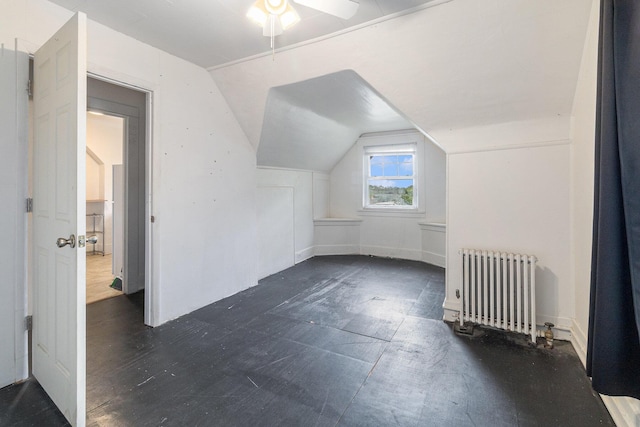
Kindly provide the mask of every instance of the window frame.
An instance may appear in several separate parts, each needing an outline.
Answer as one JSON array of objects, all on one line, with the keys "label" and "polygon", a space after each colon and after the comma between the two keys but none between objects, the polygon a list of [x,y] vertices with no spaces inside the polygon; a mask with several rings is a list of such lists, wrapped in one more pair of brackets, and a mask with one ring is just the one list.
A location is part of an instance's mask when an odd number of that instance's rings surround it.
[{"label": "window frame", "polygon": [[[370,145],[363,146],[363,198],[362,207],[363,211],[394,212],[416,212],[419,208],[419,182],[418,147],[415,141],[410,143],[394,143]],[[413,196],[412,205],[382,205],[370,204],[369,183],[372,180],[386,178],[396,180],[411,180],[413,183]],[[373,156],[386,156],[402,155],[410,155],[412,162],[412,176],[371,176],[371,161]]]}]

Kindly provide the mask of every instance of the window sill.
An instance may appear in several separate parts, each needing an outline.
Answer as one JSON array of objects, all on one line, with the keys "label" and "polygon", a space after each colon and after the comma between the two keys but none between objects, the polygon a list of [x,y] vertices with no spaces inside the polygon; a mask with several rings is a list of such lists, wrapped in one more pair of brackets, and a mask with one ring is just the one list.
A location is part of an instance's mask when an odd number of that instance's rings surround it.
[{"label": "window sill", "polygon": [[359,226],[362,221],[361,219],[347,218],[319,218],[314,220],[314,225],[317,226]]},{"label": "window sill", "polygon": [[417,209],[409,209],[387,208],[364,208],[357,211],[358,216],[368,216],[391,217],[421,218],[425,216],[426,211]]},{"label": "window sill", "polygon": [[445,223],[435,222],[420,222],[419,225],[423,231],[424,230],[438,232],[442,233],[446,232],[446,225]]}]

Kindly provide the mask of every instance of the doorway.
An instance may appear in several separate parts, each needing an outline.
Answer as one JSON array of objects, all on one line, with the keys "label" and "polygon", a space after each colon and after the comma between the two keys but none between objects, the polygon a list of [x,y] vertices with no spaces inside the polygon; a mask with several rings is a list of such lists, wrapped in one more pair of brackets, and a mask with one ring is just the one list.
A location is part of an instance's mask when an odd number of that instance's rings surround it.
[{"label": "doorway", "polygon": [[87,121],[86,156],[86,231],[87,239],[86,262],[86,300],[87,304],[124,294],[122,288],[124,234],[123,223],[124,184],[122,179],[124,166],[124,138],[126,122],[125,118],[97,111],[88,110],[86,117]]},{"label": "doorway", "polygon": [[[111,264],[113,280],[105,286],[112,286],[126,294],[136,293],[145,289],[146,275],[146,231],[147,159],[146,126],[147,93],[88,76],[87,85],[87,108],[88,112],[87,131],[87,147],[88,153],[93,143],[90,139],[90,125],[93,121],[104,124],[109,123],[113,132],[118,133],[117,126],[121,125],[121,149],[120,158],[115,151],[108,161],[99,158],[97,162],[88,154],[87,173],[90,173],[89,164],[90,159],[97,164],[99,184],[95,204],[90,197],[89,181],[87,181],[87,235],[96,235],[98,242],[88,250],[88,256],[113,254]],[[112,148],[119,143],[112,140],[108,143]],[[145,303],[145,314],[150,307]],[[100,184],[101,175],[104,181]]]}]

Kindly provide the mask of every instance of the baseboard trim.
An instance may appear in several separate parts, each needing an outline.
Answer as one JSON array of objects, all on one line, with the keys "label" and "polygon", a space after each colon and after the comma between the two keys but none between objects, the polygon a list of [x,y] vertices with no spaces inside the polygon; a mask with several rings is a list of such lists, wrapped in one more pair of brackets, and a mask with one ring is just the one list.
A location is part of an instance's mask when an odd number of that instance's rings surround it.
[{"label": "baseboard trim", "polygon": [[600,395],[606,407],[614,421],[617,427],[640,427],[640,401],[629,397],[615,397],[603,395]]},{"label": "baseboard trim", "polygon": [[349,255],[360,254],[360,249],[359,245],[318,245],[314,247],[314,254],[318,256],[333,255]]},{"label": "baseboard trim", "polygon": [[445,268],[446,266],[446,256],[426,251],[422,251],[422,261],[440,267]]},{"label": "baseboard trim", "polygon": [[572,337],[571,342],[583,365],[586,369],[586,366],[587,336],[575,319],[572,319]]},{"label": "baseboard trim", "polygon": [[309,259],[313,257],[315,253],[315,247],[312,246],[307,248],[300,251],[296,252],[295,257],[295,263],[297,264]]},{"label": "baseboard trim", "polygon": [[360,254],[365,255],[369,255],[381,257],[385,257],[402,259],[418,261],[422,261],[422,250],[402,249],[394,248],[390,247],[370,246],[360,246]]}]

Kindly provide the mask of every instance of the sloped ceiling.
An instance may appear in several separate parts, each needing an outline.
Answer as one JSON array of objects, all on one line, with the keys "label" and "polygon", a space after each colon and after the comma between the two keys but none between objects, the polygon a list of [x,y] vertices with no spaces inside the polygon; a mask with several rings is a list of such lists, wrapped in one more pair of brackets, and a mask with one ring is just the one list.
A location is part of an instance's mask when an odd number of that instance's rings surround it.
[{"label": "sloped ceiling", "polygon": [[257,164],[263,166],[293,168],[328,172],[344,155],[362,133],[407,129],[414,127],[397,112],[357,74],[349,69],[327,75],[270,89],[266,104],[265,113],[257,155]]},{"label": "sloped ceiling", "polygon": [[[87,0],[51,0],[69,9],[86,11],[90,18],[156,47],[205,67],[216,66],[208,69],[259,156],[259,164],[302,168],[304,158],[315,158],[306,167],[326,171],[332,158],[339,158],[345,147],[354,142],[358,132],[373,132],[378,128],[370,121],[355,126],[353,118],[370,108],[369,99],[361,93],[364,87],[388,101],[387,110],[397,111],[417,128],[430,134],[445,151],[452,148],[446,138],[457,131],[497,124],[553,120],[562,124],[557,128],[568,129],[590,9],[593,2],[584,0],[361,0],[358,15],[347,22],[298,6],[303,19],[294,30],[276,38],[276,47],[297,44],[272,56],[249,56],[269,51],[268,39],[244,17],[244,12],[254,0],[114,0],[107,2]],[[360,79],[337,74],[351,69]],[[337,35],[314,39],[340,30]]]},{"label": "sloped ceiling", "polygon": [[[447,136],[454,131],[497,124],[552,120],[561,121],[568,130],[591,4],[588,0],[454,0],[331,38],[278,53],[273,57],[264,57],[209,70],[254,147],[265,142],[271,131],[263,127],[263,120],[271,119],[270,89],[314,79],[347,69],[352,70],[416,127],[432,136],[445,151],[449,150]],[[342,97],[318,90],[306,97],[299,97],[290,103],[292,109],[313,111],[316,104],[333,105],[324,109],[341,108]]]}]

